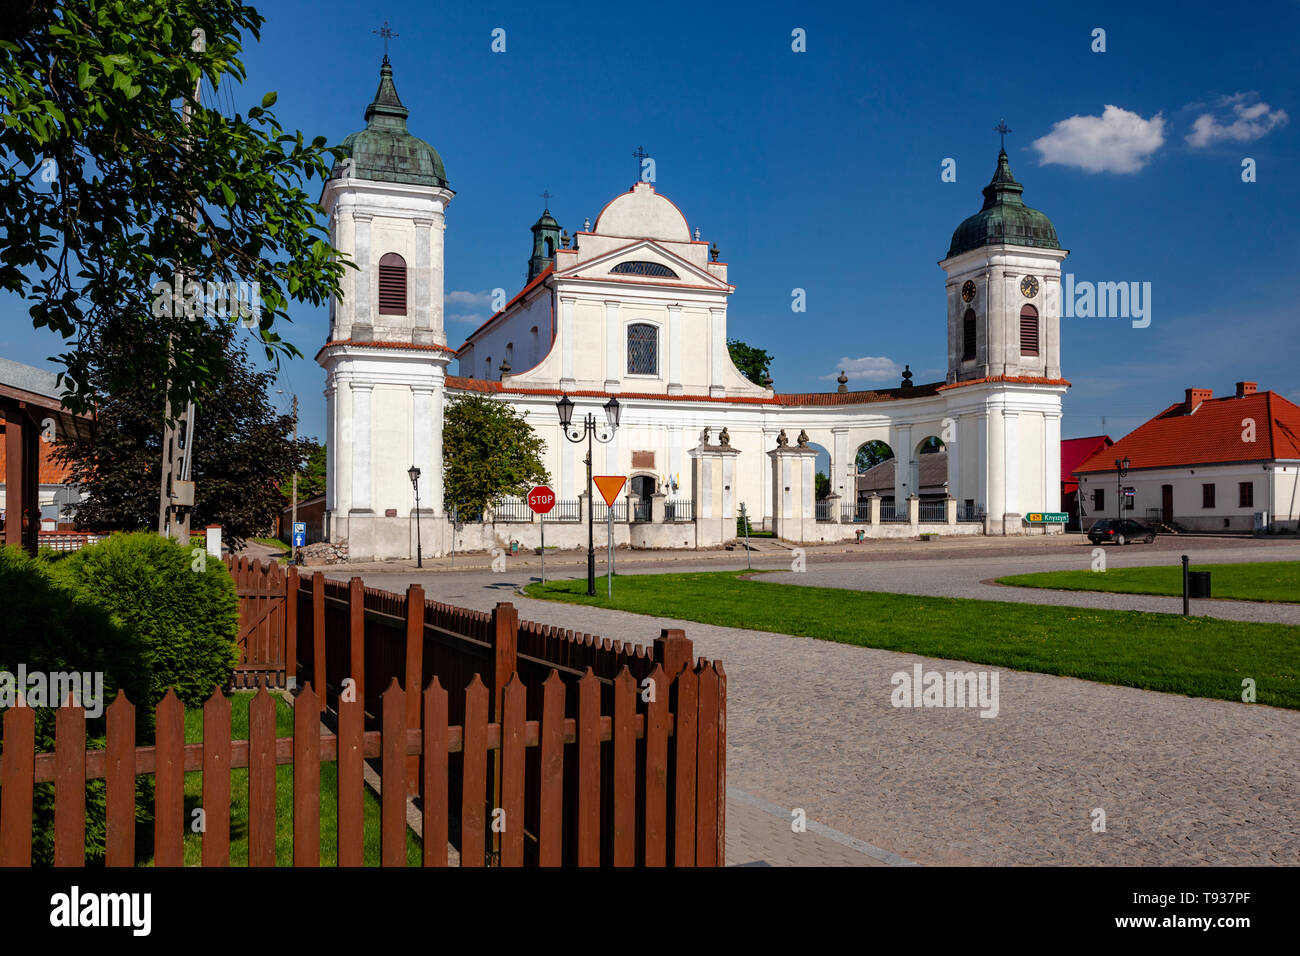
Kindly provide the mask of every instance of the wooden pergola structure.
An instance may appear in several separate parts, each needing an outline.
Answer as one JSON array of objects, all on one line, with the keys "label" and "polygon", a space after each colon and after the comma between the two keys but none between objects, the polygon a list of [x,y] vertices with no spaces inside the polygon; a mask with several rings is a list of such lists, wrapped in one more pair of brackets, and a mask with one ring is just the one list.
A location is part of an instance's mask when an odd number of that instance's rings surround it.
[{"label": "wooden pergola structure", "polygon": [[0,367],[0,417],[6,454],[4,479],[6,492],[4,543],[22,547],[31,555],[36,555],[40,525],[39,478],[41,435],[52,428],[51,435],[83,434],[91,425],[89,417],[75,414],[64,408],[53,384],[54,375],[43,370],[6,361]]}]

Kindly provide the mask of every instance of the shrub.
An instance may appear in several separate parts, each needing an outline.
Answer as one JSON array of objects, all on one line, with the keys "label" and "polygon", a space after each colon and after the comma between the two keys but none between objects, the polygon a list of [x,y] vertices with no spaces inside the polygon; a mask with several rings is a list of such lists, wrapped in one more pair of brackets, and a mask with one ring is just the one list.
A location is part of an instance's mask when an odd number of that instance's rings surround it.
[{"label": "shrub", "polygon": [[141,644],[149,686],[135,702],[151,711],[170,686],[186,706],[200,706],[211,694],[215,685],[226,686],[238,658],[238,600],[233,581],[221,560],[208,560],[201,549],[190,549],[148,532],[115,535],[50,566],[52,574],[87,602],[104,609]]},{"label": "shrub", "polygon": [[[0,670],[16,676],[21,664],[30,673],[102,672],[105,707],[120,688],[137,703],[147,694],[148,673],[143,644],[102,608],[78,596],[55,579],[48,555],[33,560],[18,548],[0,546]],[[33,862],[38,865],[51,865],[53,845],[53,785],[37,784],[33,796]],[[87,858],[93,861],[104,856],[105,788],[103,779],[87,783],[86,838]],[[35,710],[35,747],[38,752],[53,752],[55,742],[55,710],[49,705]],[[87,749],[102,749],[105,745],[105,718],[101,716],[86,719]],[[137,711],[138,741],[150,736],[152,712]],[[138,818],[148,822],[151,803],[147,788],[138,802]]]}]

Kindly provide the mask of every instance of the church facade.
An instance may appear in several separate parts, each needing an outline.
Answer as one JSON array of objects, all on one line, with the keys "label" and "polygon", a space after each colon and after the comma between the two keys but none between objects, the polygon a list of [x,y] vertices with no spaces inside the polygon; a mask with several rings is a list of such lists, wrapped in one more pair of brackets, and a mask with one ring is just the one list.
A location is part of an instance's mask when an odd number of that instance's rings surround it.
[{"label": "church facade", "polygon": [[[447,522],[442,483],[442,413],[449,395],[480,392],[516,407],[546,444],[544,462],[559,499],[577,499],[586,492],[585,447],[563,437],[556,402],[565,395],[575,403],[575,419],[617,397],[622,417],[611,441],[594,445],[594,473],[626,475],[633,506],[616,540],[640,546],[704,547],[732,538],[742,502],[753,523],[800,542],[914,532],[918,523],[919,457],[940,443],[947,453],[943,519],[931,510],[925,531],[997,534],[1026,533],[1025,514],[1059,510],[1061,400],[1068,387],[1060,367],[1060,264],[1066,255],[1047,216],[1025,205],[1003,150],[980,210],[957,227],[944,260],[948,365],[946,380],[887,389],[791,394],[748,381],[728,353],[729,267],[675,204],[648,182],[636,182],[570,238],[547,210],[536,224],[524,287],[457,349],[448,347],[443,322],[443,242],[451,191],[437,150],[410,133],[386,57],[379,89],[365,113],[367,128],[345,140],[347,153],[322,191],[334,245],[356,262],[331,310],[330,337],[316,357],[327,373],[327,534],[348,544],[352,560],[412,556],[417,522],[426,553],[494,544],[491,530],[469,534]],[[883,496],[894,523],[880,521],[879,504],[855,516],[858,448],[873,440],[886,443],[897,457],[892,496]],[[829,454],[831,498],[818,519],[813,475],[818,444]],[[662,519],[669,501],[691,502],[691,529]],[[419,513],[408,468],[419,467]],[[564,545],[563,532],[548,525],[548,542]]]}]

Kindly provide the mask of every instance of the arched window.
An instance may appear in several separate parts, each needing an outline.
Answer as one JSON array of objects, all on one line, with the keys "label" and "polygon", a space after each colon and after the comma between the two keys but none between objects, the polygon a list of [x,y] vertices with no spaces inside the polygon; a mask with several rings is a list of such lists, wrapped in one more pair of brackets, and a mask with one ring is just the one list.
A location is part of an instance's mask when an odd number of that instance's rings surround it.
[{"label": "arched window", "polygon": [[395,253],[387,253],[380,258],[378,269],[379,315],[405,315],[407,311],[406,304],[407,276],[406,264],[403,258]]},{"label": "arched window", "polygon": [[1039,356],[1039,328],[1038,313],[1035,307],[1031,305],[1026,305],[1021,309],[1020,322],[1020,351],[1023,356]]},{"label": "arched window", "polygon": [[646,261],[625,261],[616,265],[610,270],[610,274],[625,274],[667,278],[679,278],[676,272],[661,263]]},{"label": "arched window", "polygon": [[484,366],[484,372],[483,379],[489,379],[492,377],[492,363],[491,356],[486,356]]},{"label": "arched window", "polygon": [[976,356],[976,319],[975,312],[971,309],[967,309],[963,319],[963,344],[962,361],[973,360]]},{"label": "arched window", "polygon": [[641,375],[658,375],[658,327],[648,324],[633,324],[628,327],[627,336],[627,373]]},{"label": "arched window", "polygon": [[550,237],[546,237],[544,241],[545,247],[545,255],[548,259],[554,257],[554,240]]}]

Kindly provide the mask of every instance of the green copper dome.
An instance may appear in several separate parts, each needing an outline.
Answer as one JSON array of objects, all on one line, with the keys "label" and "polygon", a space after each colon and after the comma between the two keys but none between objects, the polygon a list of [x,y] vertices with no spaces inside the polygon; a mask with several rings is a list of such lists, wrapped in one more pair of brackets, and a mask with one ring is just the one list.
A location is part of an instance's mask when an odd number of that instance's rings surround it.
[{"label": "green copper dome", "polygon": [[[347,137],[341,144],[346,156],[354,160],[353,177],[369,180],[446,187],[447,183],[444,165],[437,151],[428,143],[414,136],[407,130],[406,121],[408,111],[400,102],[393,82],[391,65],[386,55],[381,65],[381,81],[374,99],[365,112],[366,128]],[[331,174],[333,178],[341,178],[343,160],[339,160]]]},{"label": "green copper dome", "polygon": [[1060,248],[1055,228],[1045,214],[1024,204],[1021,198],[1023,186],[1016,181],[1009,167],[1007,155],[1004,150],[999,153],[997,168],[991,182],[983,189],[984,203],[981,210],[961,223],[953,234],[947,258],[987,245],[1004,243],[1014,245],[1056,249]]}]

